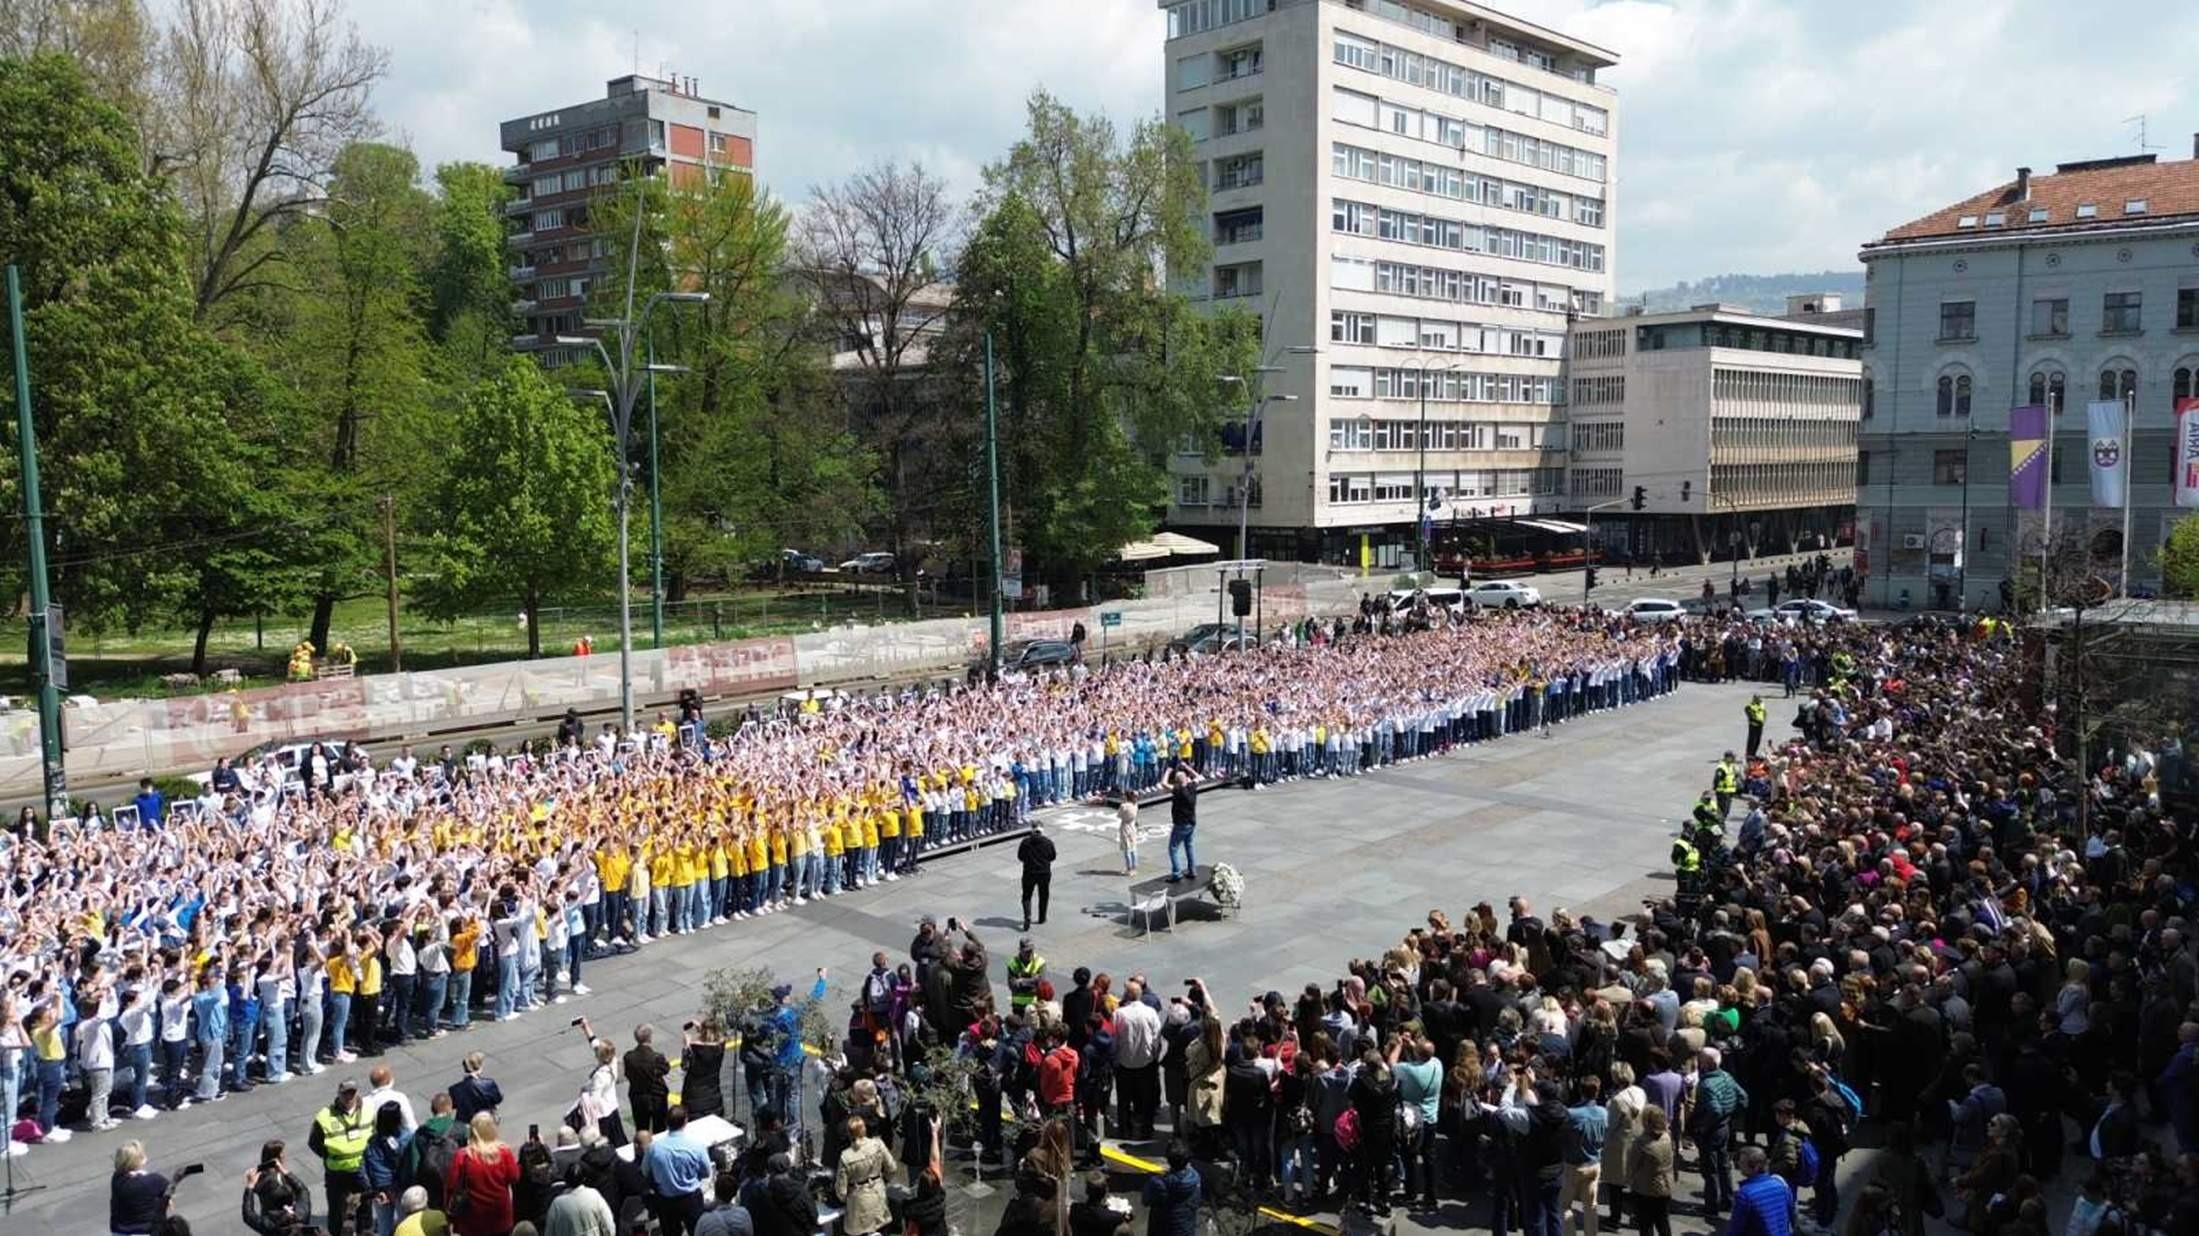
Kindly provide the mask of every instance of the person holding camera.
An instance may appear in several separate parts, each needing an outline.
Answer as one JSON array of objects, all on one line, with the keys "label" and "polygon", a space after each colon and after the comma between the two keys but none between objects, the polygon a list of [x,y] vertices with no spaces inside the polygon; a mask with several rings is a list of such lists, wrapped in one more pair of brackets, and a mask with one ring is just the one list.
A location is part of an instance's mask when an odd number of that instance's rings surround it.
[{"label": "person holding camera", "polygon": [[115,1236],[152,1236],[161,1229],[166,1217],[171,1186],[166,1177],[149,1169],[147,1153],[141,1140],[130,1139],[117,1148],[114,1157],[114,1169],[110,1185],[110,1208],[109,1231]]},{"label": "person holding camera", "polygon": [[296,1236],[312,1228],[311,1193],[304,1182],[291,1171],[285,1159],[286,1144],[278,1138],[263,1143],[258,1165],[245,1174],[241,1218],[246,1227],[261,1236]]},{"label": "person holding camera", "polygon": [[681,1102],[691,1119],[707,1116],[722,1116],[725,1109],[722,1079],[725,1050],[724,1036],[715,1018],[706,1017],[698,1021],[688,1021],[683,1025],[681,1067],[683,1074]]}]

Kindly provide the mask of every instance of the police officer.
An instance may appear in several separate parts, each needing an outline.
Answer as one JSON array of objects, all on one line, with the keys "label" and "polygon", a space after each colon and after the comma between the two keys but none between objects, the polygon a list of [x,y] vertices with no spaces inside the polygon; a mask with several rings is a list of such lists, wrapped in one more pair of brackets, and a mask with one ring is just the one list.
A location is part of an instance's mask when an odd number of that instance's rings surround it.
[{"label": "police officer", "polygon": [[1713,786],[1719,818],[1721,823],[1729,812],[1731,803],[1740,788],[1739,773],[1736,754],[1728,749],[1714,771]]},{"label": "police officer", "polygon": [[1683,834],[1675,838],[1671,852],[1672,861],[1674,865],[1678,893],[1681,898],[1692,899],[1700,896],[1703,862],[1701,852],[1690,838]]},{"label": "police officer", "polygon": [[349,1079],[342,1081],[331,1104],[315,1114],[308,1145],[323,1161],[327,1214],[331,1232],[336,1236],[370,1231],[367,1207],[370,1198],[362,1170],[364,1153],[372,1136],[372,1124],[361,1108],[357,1082]]},{"label": "police officer", "polygon": [[1744,708],[1747,726],[1746,755],[1752,759],[1758,754],[1764,729],[1767,710],[1760,694],[1753,694]]}]

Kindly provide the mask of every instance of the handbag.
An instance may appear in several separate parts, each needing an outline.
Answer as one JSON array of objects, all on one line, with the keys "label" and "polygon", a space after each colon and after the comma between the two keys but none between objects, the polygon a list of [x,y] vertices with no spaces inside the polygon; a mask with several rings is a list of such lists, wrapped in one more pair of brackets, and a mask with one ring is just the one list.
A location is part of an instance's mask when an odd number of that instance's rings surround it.
[{"label": "handbag", "polygon": [[444,1201],[443,1210],[446,1218],[455,1221],[469,1212],[471,1200],[461,1181],[463,1165],[472,1159],[471,1149],[467,1148],[459,1151],[452,1159],[451,1166],[444,1183]]}]

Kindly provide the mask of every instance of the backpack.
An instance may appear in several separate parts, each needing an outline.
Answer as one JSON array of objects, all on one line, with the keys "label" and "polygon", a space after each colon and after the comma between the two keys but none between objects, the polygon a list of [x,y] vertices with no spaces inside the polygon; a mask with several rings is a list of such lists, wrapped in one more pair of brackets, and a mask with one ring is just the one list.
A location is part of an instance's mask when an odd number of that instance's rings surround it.
[{"label": "backpack", "polygon": [[426,1190],[431,1208],[443,1209],[452,1163],[460,1149],[460,1144],[450,1129],[438,1132],[423,1124],[413,1135],[400,1174],[400,1188],[418,1185]]},{"label": "backpack", "polygon": [[1800,1138],[1798,1150],[1798,1163],[1799,1173],[1804,1181],[1813,1183],[1818,1180],[1821,1163],[1821,1157],[1814,1140],[1808,1137]]},{"label": "backpack", "polygon": [[1851,1133],[1863,1114],[1863,1106],[1859,1096],[1850,1086],[1838,1077],[1830,1077],[1829,1080],[1831,1088],[1839,1100],[1843,1126],[1843,1131]]},{"label": "backpack", "polygon": [[1360,1143],[1360,1129],[1356,1108],[1346,1107],[1336,1120],[1334,1126],[1334,1136],[1339,1149],[1347,1153],[1355,1152]]},{"label": "backpack", "polygon": [[742,1027],[741,1040],[738,1057],[744,1068],[759,1069],[771,1067],[777,1059],[774,1044],[775,1035],[769,1021],[760,1017],[753,1017]]}]

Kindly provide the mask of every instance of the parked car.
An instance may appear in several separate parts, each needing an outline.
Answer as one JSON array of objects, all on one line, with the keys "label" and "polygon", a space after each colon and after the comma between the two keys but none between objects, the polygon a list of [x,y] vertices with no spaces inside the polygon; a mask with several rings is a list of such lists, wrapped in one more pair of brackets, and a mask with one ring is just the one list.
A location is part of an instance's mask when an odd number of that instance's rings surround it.
[{"label": "parked car", "polygon": [[1855,610],[1837,606],[1825,601],[1808,598],[1799,598],[1780,603],[1774,611],[1793,621],[1822,622],[1853,620],[1858,616]]},{"label": "parked car", "polygon": [[1490,580],[1476,583],[1466,590],[1465,598],[1475,606],[1510,609],[1533,608],[1541,605],[1543,600],[1538,588],[1508,580]]},{"label": "parked car", "polygon": [[1240,649],[1260,646],[1259,632],[1244,623],[1204,623],[1196,626],[1170,642],[1170,648],[1177,653],[1192,652],[1209,654],[1226,649]]},{"label": "parked car", "polygon": [[1679,621],[1687,612],[1681,601],[1665,598],[1636,598],[1618,612],[1623,616],[1645,623],[1659,623]]},{"label": "parked car", "polygon": [[1393,612],[1401,612],[1411,609],[1418,598],[1425,597],[1429,605],[1456,611],[1467,608],[1466,593],[1458,588],[1440,587],[1421,589],[1393,589],[1389,594],[1389,601]]},{"label": "parked car", "polygon": [[856,556],[839,564],[840,571],[858,574],[891,574],[895,569],[896,563],[895,556],[889,551],[871,551]]},{"label": "parked car", "polygon": [[1066,640],[1041,639],[1005,644],[1002,649],[1001,667],[1003,671],[1015,670],[1026,671],[1068,664],[1076,660],[1076,648]]},{"label": "parked car", "polygon": [[786,574],[819,573],[825,568],[822,559],[813,554],[791,548],[783,548],[780,553],[780,565]]},{"label": "parked car", "polygon": [[1742,615],[1743,620],[1753,624],[1764,626],[1773,626],[1792,625],[1796,620],[1769,608],[1758,608],[1746,611]]}]

